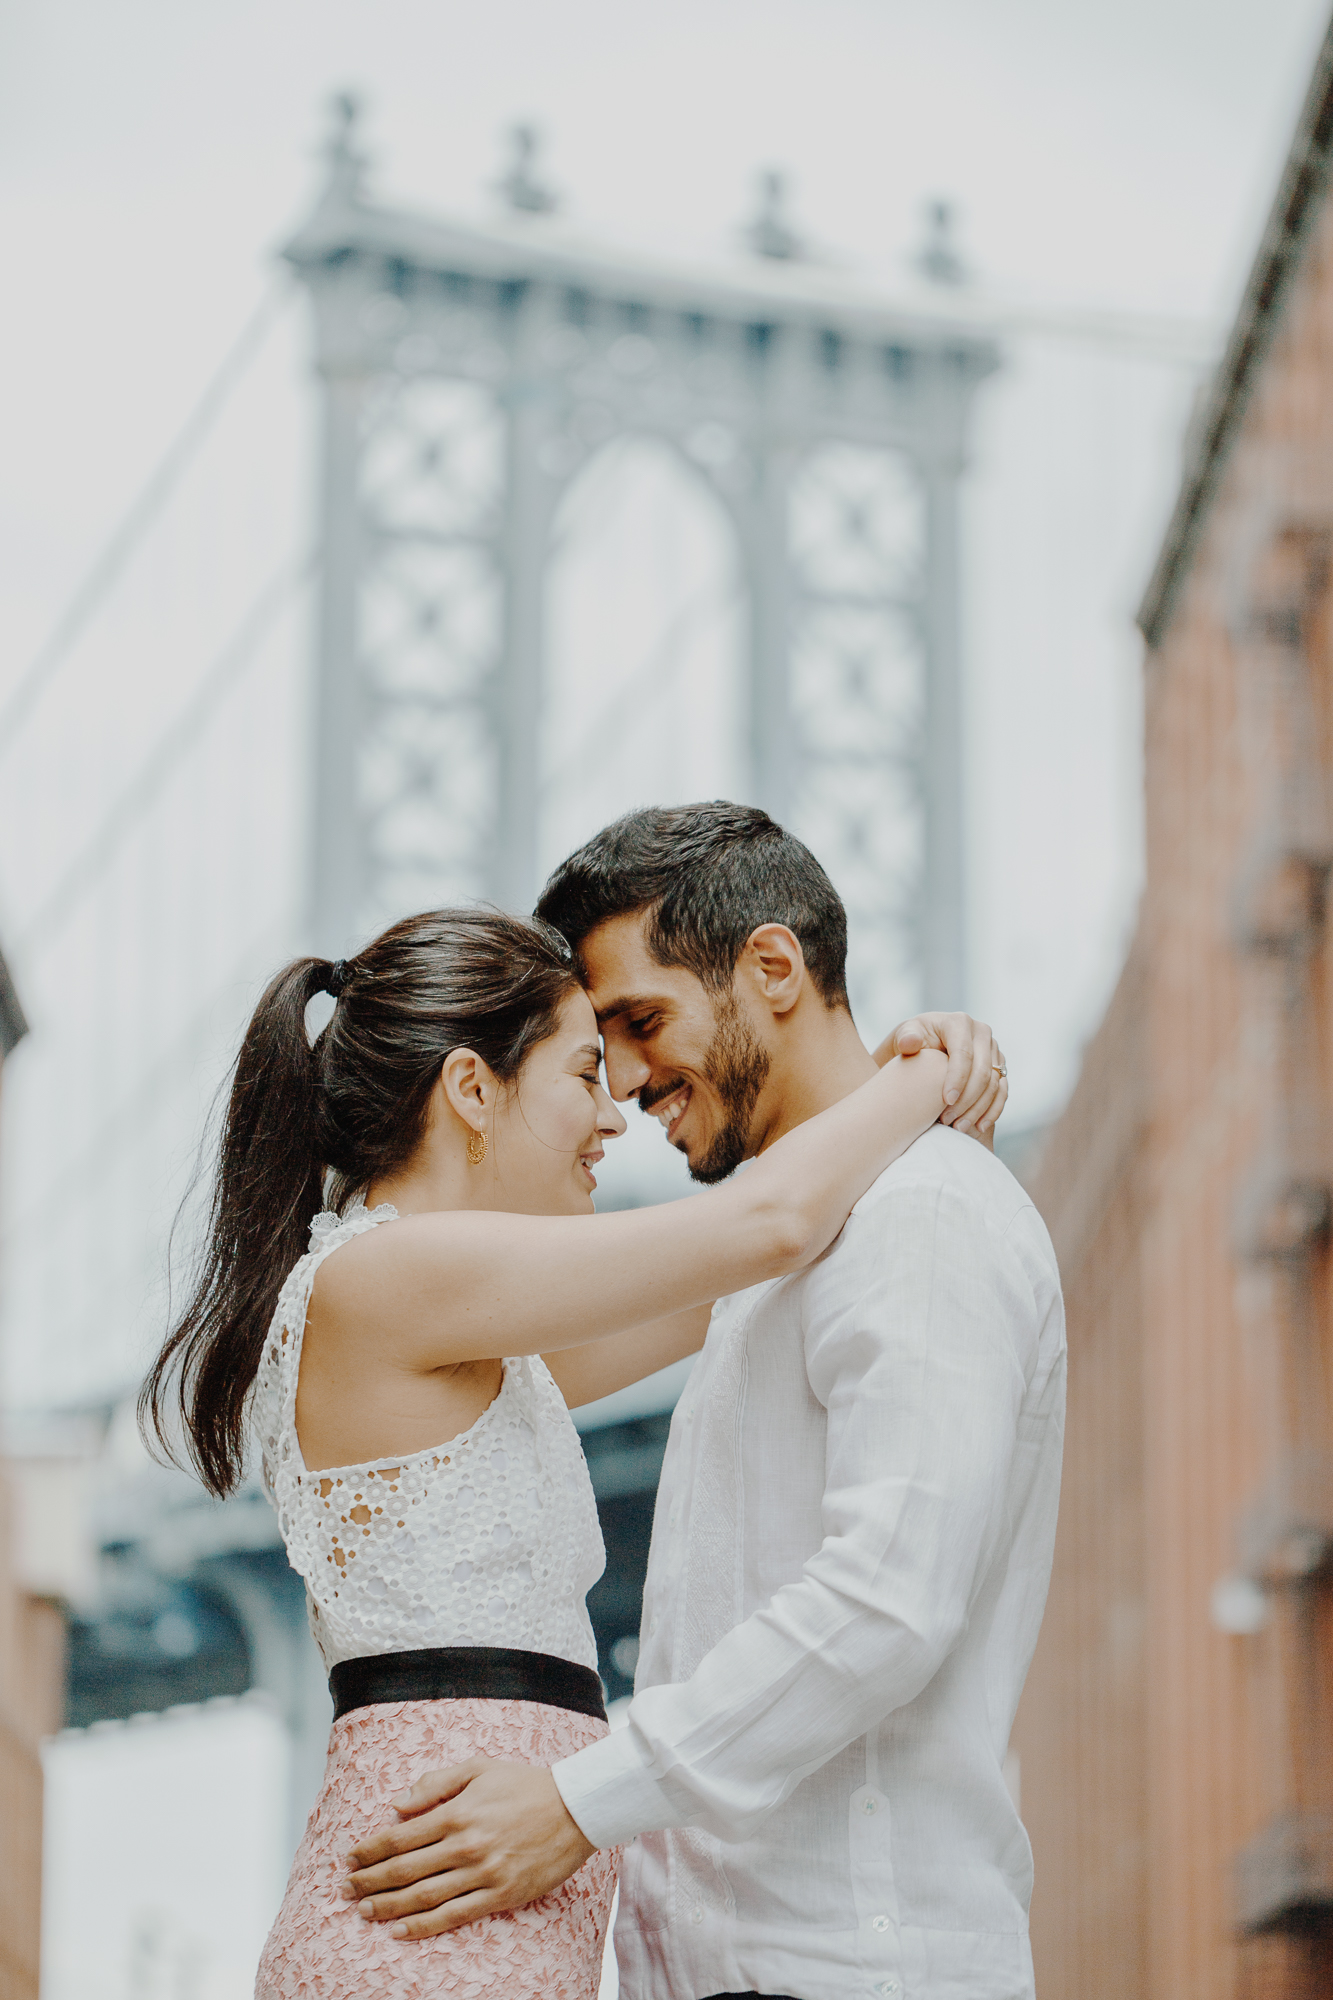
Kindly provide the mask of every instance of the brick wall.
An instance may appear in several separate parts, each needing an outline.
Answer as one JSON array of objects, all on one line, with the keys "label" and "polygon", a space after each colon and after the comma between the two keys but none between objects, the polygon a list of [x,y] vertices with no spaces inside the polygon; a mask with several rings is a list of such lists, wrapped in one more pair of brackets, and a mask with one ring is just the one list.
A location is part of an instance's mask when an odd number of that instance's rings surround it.
[{"label": "brick wall", "polygon": [[[1135,948],[1071,1102],[1027,1178],[1057,1241],[1069,1304],[1070,1418],[1064,1501],[1050,1606],[1015,1738],[1037,1867],[1032,1933],[1042,2000],[1307,2000],[1333,1992],[1333,1636],[1328,1578],[1333,1542],[1333,1415],[1327,1222],[1333,1174],[1333,990],[1325,896],[1333,853],[1333,210],[1325,199],[1167,628],[1146,661],[1147,881]],[[1268,1619],[1251,1635],[1218,1630],[1209,1609],[1217,1579],[1242,1569],[1265,1588]]]},{"label": "brick wall", "polygon": [[1087,1058],[1075,1096],[1027,1178],[1052,1231],[1065,1287],[1070,1349],[1066,1471],[1050,1601],[1014,1732],[1023,1814],[1033,1842],[1037,1871],[1032,1914],[1033,1947],[1042,1999],[1106,1992],[1137,2000],[1144,1995],[1146,1726],[1143,1676],[1145,1610],[1140,1241],[1143,1220],[1144,984],[1141,963],[1132,958]]}]

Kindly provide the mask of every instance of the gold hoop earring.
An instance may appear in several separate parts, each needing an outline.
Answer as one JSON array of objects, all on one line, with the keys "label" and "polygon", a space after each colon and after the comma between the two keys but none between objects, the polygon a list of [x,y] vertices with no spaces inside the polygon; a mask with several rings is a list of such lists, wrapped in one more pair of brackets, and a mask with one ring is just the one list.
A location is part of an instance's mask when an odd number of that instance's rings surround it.
[{"label": "gold hoop earring", "polygon": [[467,1140],[466,1151],[469,1163],[475,1166],[480,1166],[486,1157],[487,1147],[487,1139],[484,1131],[473,1131]]}]

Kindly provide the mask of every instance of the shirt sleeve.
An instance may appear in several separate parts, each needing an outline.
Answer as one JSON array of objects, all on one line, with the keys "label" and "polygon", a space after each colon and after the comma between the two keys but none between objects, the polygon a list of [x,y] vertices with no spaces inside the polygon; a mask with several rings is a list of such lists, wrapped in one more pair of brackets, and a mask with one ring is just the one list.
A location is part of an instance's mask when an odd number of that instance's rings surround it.
[{"label": "shirt sleeve", "polygon": [[976,1589],[1006,1528],[1006,1496],[1020,1410],[1036,1357],[1038,1316],[1026,1271],[976,1203],[948,1185],[910,1183],[889,1188],[849,1219],[838,1249],[803,1279],[805,1360],[812,1389],[828,1413],[821,1545],[796,1578],[721,1639],[686,1682],[647,1688],[630,1703],[626,1726],[554,1767],[555,1781],[576,1824],[598,1847],[619,1844],[643,1832],[690,1824],[728,1841],[743,1839],[810,1774],[927,1686],[967,1625]]}]

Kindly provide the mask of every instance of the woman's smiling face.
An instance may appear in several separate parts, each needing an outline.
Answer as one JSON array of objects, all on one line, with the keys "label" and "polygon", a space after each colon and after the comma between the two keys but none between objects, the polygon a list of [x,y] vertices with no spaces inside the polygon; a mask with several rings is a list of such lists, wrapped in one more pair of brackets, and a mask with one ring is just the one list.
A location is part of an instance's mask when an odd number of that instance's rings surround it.
[{"label": "woman's smiling face", "polygon": [[511,1212],[555,1215],[591,1212],[596,1168],[608,1140],[624,1133],[626,1121],[611,1100],[602,1081],[600,1044],[595,1014],[586,993],[576,987],[563,1004],[555,1032],[531,1050],[514,1084],[498,1094],[489,1142],[498,1204]]}]

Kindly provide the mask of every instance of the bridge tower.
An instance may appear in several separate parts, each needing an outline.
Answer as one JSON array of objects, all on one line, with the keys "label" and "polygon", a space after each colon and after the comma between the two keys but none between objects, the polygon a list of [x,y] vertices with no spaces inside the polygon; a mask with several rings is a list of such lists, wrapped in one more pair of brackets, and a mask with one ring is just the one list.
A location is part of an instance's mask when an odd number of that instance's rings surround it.
[{"label": "bridge tower", "polygon": [[958,1003],[964,995],[957,496],[973,392],[998,356],[942,269],[907,308],[802,257],[772,176],[746,254],[709,269],[611,251],[576,238],[553,214],[525,132],[502,188],[507,207],[486,225],[418,215],[370,199],[350,100],[341,100],[325,190],[285,253],[311,294],[324,411],[322,600],[318,645],[317,796],[312,895],[315,948],[334,955],[406,910],[477,895],[526,911],[536,899],[545,586],[557,506],[582,467],[610,441],[641,436],[665,443],[715,495],[734,531],[749,618],[745,697],[751,796],[809,841],[828,866],[850,910],[854,1005],[906,974],[917,1001]]}]

